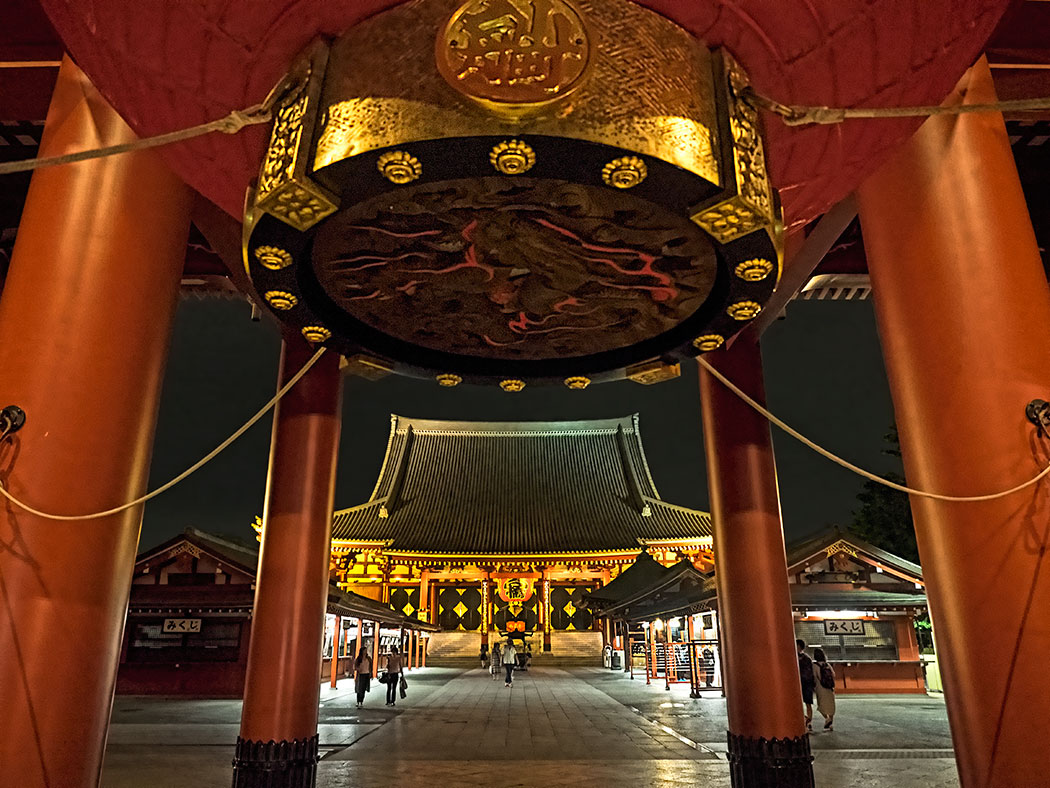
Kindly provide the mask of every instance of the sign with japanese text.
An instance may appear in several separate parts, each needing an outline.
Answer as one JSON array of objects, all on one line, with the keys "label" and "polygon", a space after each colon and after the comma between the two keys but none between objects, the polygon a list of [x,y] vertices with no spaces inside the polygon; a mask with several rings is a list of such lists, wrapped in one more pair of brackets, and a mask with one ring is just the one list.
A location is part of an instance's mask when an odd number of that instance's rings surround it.
[{"label": "sign with japanese text", "polygon": [[864,621],[856,619],[839,620],[825,619],[823,623],[825,635],[865,635]]},{"label": "sign with japanese text", "polygon": [[177,634],[190,633],[199,633],[201,630],[201,619],[197,618],[174,618],[174,619],[164,619],[162,631],[165,633],[173,633]]}]

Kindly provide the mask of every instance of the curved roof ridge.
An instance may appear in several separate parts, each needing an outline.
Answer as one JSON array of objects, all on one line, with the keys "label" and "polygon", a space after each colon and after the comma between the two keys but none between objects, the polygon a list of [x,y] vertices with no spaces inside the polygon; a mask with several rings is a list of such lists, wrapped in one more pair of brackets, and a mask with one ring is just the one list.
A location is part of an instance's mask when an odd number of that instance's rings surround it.
[{"label": "curved roof ridge", "polygon": [[406,431],[410,426],[413,431],[420,434],[483,435],[495,437],[524,437],[532,435],[565,435],[593,433],[614,432],[619,428],[632,432],[637,432],[637,413],[626,416],[601,419],[544,421],[474,421],[429,419],[392,415],[391,437],[397,432]]},{"label": "curved roof ridge", "polygon": [[660,498],[656,498],[651,496],[643,496],[645,501],[651,503],[677,511],[689,514],[694,514],[710,520],[711,516],[710,512],[683,506],[666,501]]}]

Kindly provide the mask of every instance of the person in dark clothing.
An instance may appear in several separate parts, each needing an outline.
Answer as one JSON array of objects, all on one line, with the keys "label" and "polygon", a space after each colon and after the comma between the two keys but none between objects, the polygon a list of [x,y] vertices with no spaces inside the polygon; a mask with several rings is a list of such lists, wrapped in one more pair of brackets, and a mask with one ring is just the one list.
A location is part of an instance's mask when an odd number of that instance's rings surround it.
[{"label": "person in dark clothing", "polygon": [[805,652],[806,644],[804,640],[798,639],[796,643],[798,654],[798,662],[803,702],[805,706],[805,719],[807,731],[812,731],[812,720],[813,712],[812,708],[815,686],[816,682],[812,659]]},{"label": "person in dark clothing", "polygon": [[401,677],[403,661],[398,649],[396,646],[392,646],[390,653],[387,657],[386,667],[387,681],[387,706],[396,706],[396,701],[397,691]]},{"label": "person in dark clothing", "polygon": [[372,675],[372,660],[368,653],[366,648],[362,648],[354,663],[355,677],[355,687],[357,698],[357,708],[362,708],[365,695],[370,689],[370,682]]}]

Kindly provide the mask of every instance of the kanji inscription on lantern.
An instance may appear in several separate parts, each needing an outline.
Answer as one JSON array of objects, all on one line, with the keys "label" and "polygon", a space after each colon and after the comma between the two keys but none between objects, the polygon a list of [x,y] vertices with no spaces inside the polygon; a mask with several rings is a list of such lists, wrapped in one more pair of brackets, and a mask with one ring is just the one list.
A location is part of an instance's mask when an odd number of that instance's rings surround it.
[{"label": "kanji inscription on lantern", "polygon": [[530,580],[514,577],[509,578],[499,578],[497,581],[497,596],[512,606],[519,606],[530,599],[533,593],[533,584]]},{"label": "kanji inscription on lantern", "polygon": [[437,62],[439,71],[454,88],[475,99],[503,104],[533,104],[547,102],[565,95],[578,86],[584,78],[590,55],[590,43],[581,14],[566,0],[468,0],[453,13],[437,41]]}]

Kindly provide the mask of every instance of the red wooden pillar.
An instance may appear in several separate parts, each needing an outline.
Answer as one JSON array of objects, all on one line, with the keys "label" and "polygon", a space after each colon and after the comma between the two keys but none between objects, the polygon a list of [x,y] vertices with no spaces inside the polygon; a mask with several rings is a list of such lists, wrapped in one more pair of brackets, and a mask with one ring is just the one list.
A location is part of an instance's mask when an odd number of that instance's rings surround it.
[{"label": "red wooden pillar", "polygon": [[[189,228],[190,191],[164,165],[154,150],[39,170],[33,175],[0,305],[0,405],[20,405],[28,415],[23,429],[0,444],[0,479],[14,495],[42,511],[71,515],[106,510],[145,493],[157,411]],[[4,724],[0,742],[0,782],[14,786],[95,786],[99,780],[123,628],[142,515],[141,505],[101,520],[55,521],[32,516],[4,501],[0,508],[0,700]],[[61,65],[40,148],[40,156],[54,156],[88,148],[131,142],[137,138],[68,58]],[[60,619],[77,652],[75,680],[56,678],[54,624]]]},{"label": "red wooden pillar", "polygon": [[[330,545],[335,470],[340,428],[341,382],[338,353],[325,353],[278,405],[274,418],[262,540],[240,733],[234,765],[234,788],[313,785],[317,759],[317,724],[322,640],[329,579]],[[315,349],[289,332],[283,346],[280,377],[282,383],[295,374],[311,357]],[[266,782],[273,773],[280,773],[282,782]]]},{"label": "red wooden pillar", "polygon": [[379,621],[375,621],[374,624],[373,651],[373,667],[374,675],[379,676],[380,641],[380,633],[381,625]]},{"label": "red wooden pillar", "polygon": [[[1049,462],[1050,448],[1024,416],[1025,404],[1035,398],[1050,399],[1050,294],[1002,118],[996,112],[929,119],[903,149],[859,190],[859,205],[884,355],[898,423],[907,478],[912,487],[955,495],[973,495],[1006,489],[1034,475]],[[1050,739],[1050,672],[1050,593],[1045,556],[1050,546],[1050,499],[1046,481],[1007,497],[981,503],[949,503],[914,497],[912,503],[959,772],[963,787],[1046,784],[1047,770],[1040,748]],[[960,82],[948,102],[983,103],[997,100],[987,64],[983,58]]]},{"label": "red wooden pillar", "polygon": [[364,621],[360,617],[357,620],[357,633],[355,638],[354,647],[351,657],[351,675],[356,677],[356,661],[360,652],[362,644],[362,633]]},{"label": "red wooden pillar", "polygon": [[491,615],[491,609],[493,605],[492,594],[492,584],[490,573],[486,573],[482,581],[482,621],[481,626],[482,630],[481,643],[482,650],[487,651],[489,646],[489,634]]},{"label": "red wooden pillar", "polygon": [[330,688],[337,688],[338,671],[339,651],[341,633],[341,618],[337,615],[335,619],[335,625],[332,640],[333,646],[331,667]]},{"label": "red wooden pillar", "polygon": [[[731,667],[725,678],[727,702],[729,756],[733,786],[813,786],[810,749],[804,722],[774,458],[768,422],[701,367],[700,385],[703,408],[703,424],[714,535],[715,569],[724,661]],[[704,358],[756,400],[765,400],[760,353],[756,344],[741,339],[728,350],[708,354]]]},{"label": "red wooden pillar", "polygon": [[658,673],[656,634],[655,628],[653,622],[650,622],[647,631],[650,649],[650,658],[648,662],[646,674],[646,685],[651,684],[651,679],[656,677]]}]

